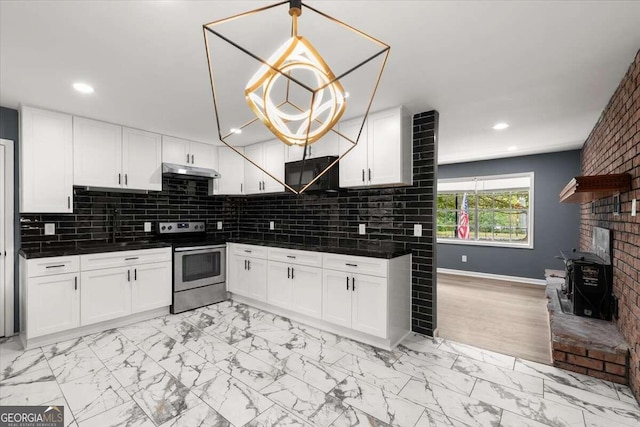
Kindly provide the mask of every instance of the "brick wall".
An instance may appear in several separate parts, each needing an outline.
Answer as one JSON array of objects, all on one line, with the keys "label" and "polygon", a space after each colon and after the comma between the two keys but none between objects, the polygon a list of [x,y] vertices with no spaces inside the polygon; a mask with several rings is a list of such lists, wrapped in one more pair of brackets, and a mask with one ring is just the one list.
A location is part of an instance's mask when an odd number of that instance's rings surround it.
[{"label": "brick wall", "polygon": [[613,215],[613,197],[604,198],[596,201],[594,215],[589,204],[583,204],[581,210],[581,249],[590,250],[592,227],[597,226],[611,229],[613,236],[613,260],[614,292],[619,299],[619,317],[617,324],[631,348],[630,356],[629,383],[636,397],[640,401],[640,225],[640,216],[630,216],[632,199],[640,199],[640,50],[609,102],[584,145],[582,152],[582,175],[618,173],[630,173],[633,177],[632,190],[621,194],[621,215]]},{"label": "brick wall", "polygon": [[579,345],[572,345],[555,342],[553,344],[553,356],[554,366],[605,380],[627,385],[626,371],[627,373],[627,357],[624,355],[589,349]]}]

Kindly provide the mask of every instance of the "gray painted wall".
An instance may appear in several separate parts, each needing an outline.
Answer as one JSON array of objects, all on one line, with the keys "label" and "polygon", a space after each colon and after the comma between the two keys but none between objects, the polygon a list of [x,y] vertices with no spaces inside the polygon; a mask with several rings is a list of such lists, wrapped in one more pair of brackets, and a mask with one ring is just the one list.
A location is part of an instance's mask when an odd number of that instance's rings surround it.
[{"label": "gray painted wall", "polygon": [[19,332],[19,302],[18,257],[18,249],[20,248],[19,203],[19,160],[19,132],[18,111],[0,106],[0,138],[6,139],[14,141],[14,210],[15,225],[14,228],[14,246],[15,250],[14,269],[14,305],[15,309],[14,314],[14,331]]},{"label": "gray painted wall", "polygon": [[[544,279],[544,270],[548,268],[564,269],[562,262],[554,258],[563,249],[570,249],[579,246],[580,213],[578,204],[559,204],[559,193],[572,177],[580,176],[580,150],[561,152],[466,163],[439,165],[438,172],[438,179],[462,177],[483,176],[534,171],[534,249],[506,248],[438,243],[437,248],[437,268],[443,268],[539,279]],[[461,255],[467,255],[467,263],[461,262]]]}]

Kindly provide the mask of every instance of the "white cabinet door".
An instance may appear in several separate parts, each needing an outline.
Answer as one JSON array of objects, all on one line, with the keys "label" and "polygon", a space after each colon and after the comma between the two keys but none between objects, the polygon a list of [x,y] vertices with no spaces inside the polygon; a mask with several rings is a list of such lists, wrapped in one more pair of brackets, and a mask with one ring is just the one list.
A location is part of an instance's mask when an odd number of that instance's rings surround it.
[{"label": "white cabinet door", "polygon": [[[276,178],[283,182],[284,180],[284,158],[285,144],[278,140],[263,143],[263,168]],[[284,192],[284,186],[267,174],[264,174],[263,181],[262,192],[269,193],[280,192]]]},{"label": "white cabinet door", "polygon": [[288,263],[274,262],[268,262],[268,276],[267,301],[271,304],[295,311],[295,307],[292,306],[293,297],[292,293],[293,287],[293,281],[291,278],[291,267]]},{"label": "white cabinet door", "polygon": [[69,213],[73,211],[73,133],[72,116],[28,107],[23,107],[21,111],[21,123],[20,166],[21,182],[20,213]]},{"label": "white cabinet door", "polygon": [[190,154],[189,150],[190,146],[190,141],[164,135],[162,137],[162,162],[184,165],[191,164]]},{"label": "white cabinet door", "polygon": [[227,284],[228,290],[233,293],[238,293],[236,294],[247,296],[249,292],[249,275],[247,269],[247,259],[244,257],[229,255],[229,268]]},{"label": "white cabinet door", "polygon": [[252,258],[247,258],[248,284],[248,296],[259,301],[267,301],[267,260]]},{"label": "white cabinet door", "polygon": [[162,263],[144,264],[133,267],[133,275],[131,287],[131,309],[132,313],[142,312],[171,305],[172,301],[172,262],[160,262]]},{"label": "white cabinet door", "polygon": [[217,146],[210,144],[201,143],[192,141],[190,144],[190,152],[193,166],[210,169],[215,169],[217,162]]},{"label": "white cabinet door", "polygon": [[[307,159],[328,156],[339,156],[340,150],[340,138],[338,133],[330,131],[319,140],[307,147]],[[298,161],[303,160],[304,146],[292,145],[286,148],[286,162]]]},{"label": "white cabinet door", "polygon": [[356,330],[383,338],[387,338],[387,279],[383,278],[365,275],[352,275],[352,282],[351,286],[352,292],[352,318],[351,327]]},{"label": "white cabinet door", "polygon": [[80,284],[78,280],[78,274],[63,274],[41,277],[29,278],[27,283],[28,289],[26,325],[28,339],[74,328],[80,326]]},{"label": "white cabinet door", "polygon": [[142,190],[157,191],[162,191],[162,144],[161,135],[145,131],[128,128],[123,128],[123,152],[122,161],[123,185],[125,188]]},{"label": "white cabinet door", "polygon": [[78,117],[73,117],[74,185],[113,188],[119,188],[123,185],[122,166],[122,127],[116,125]]},{"label": "white cabinet door", "polygon": [[[221,174],[221,178],[213,180],[214,194],[227,195],[237,195],[244,194],[244,175],[245,161],[243,157],[228,147],[218,147],[218,166],[217,170]],[[242,151],[241,147],[239,150]]]},{"label": "white cabinet door", "polygon": [[371,185],[392,184],[402,182],[401,167],[402,167],[401,126],[400,109],[393,109],[370,115],[367,120],[368,124],[368,155],[367,182]]},{"label": "white cabinet door", "polygon": [[[257,194],[262,192],[262,182],[264,179],[264,174],[262,170],[250,162],[245,162],[244,174],[245,194]],[[256,144],[245,147],[244,153],[247,158],[259,165],[263,165],[263,144]]]},{"label": "white cabinet door", "polygon": [[81,325],[85,325],[113,319],[126,316],[131,313],[131,299],[132,273],[129,267],[114,268],[90,271],[81,273]]},{"label": "white cabinet door", "polygon": [[[367,185],[367,128],[365,124],[358,143],[352,150],[339,161],[340,187],[361,187]],[[357,136],[362,119],[355,119],[343,122],[340,126],[340,132],[354,141]],[[353,146],[352,142],[340,137],[340,151],[341,155]]]},{"label": "white cabinet door", "polygon": [[322,318],[322,269],[300,265],[291,265],[292,271],[291,270],[292,280],[292,300],[291,309],[300,313],[317,318]]},{"label": "white cabinet door", "polygon": [[351,301],[352,295],[351,286],[347,291],[347,274],[342,272],[329,270],[323,270],[323,285],[322,308],[322,319],[329,322],[348,328],[351,328],[351,317],[352,305]]}]

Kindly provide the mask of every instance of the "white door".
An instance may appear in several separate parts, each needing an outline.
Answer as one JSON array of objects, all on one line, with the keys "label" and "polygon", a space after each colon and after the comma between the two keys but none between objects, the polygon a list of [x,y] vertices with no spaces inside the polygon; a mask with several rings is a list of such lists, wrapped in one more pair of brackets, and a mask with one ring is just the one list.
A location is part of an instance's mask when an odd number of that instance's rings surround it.
[{"label": "white door", "polygon": [[74,185],[113,188],[119,188],[123,186],[122,165],[122,127],[107,123],[83,118],[73,117],[73,124],[74,180]]},{"label": "white door", "polygon": [[387,279],[373,276],[363,275],[352,275],[352,281],[351,285],[352,293],[352,320],[351,327],[356,330],[383,338],[387,338]]},{"label": "white door", "polygon": [[141,190],[158,191],[162,191],[162,144],[161,135],[145,131],[128,128],[123,128],[123,143],[122,168],[124,176],[123,185],[127,188]]},{"label": "white door", "polygon": [[27,283],[28,289],[26,325],[28,339],[70,329],[80,326],[80,284],[76,273],[29,278]]},{"label": "white door", "polygon": [[[262,182],[264,179],[264,174],[262,170],[250,162],[245,162],[244,174],[245,194],[256,194],[262,192]],[[258,165],[264,167],[263,158],[263,144],[255,144],[244,148],[244,155]]]},{"label": "white door", "polygon": [[272,261],[268,263],[267,296],[267,302],[274,305],[289,309],[295,310],[292,304],[293,298],[292,292],[293,286],[293,281],[291,278],[291,268],[290,264]]},{"label": "white door", "polygon": [[81,315],[81,325],[85,325],[113,319],[129,315],[131,312],[131,300],[132,272],[129,267],[120,267],[84,272],[81,273],[81,301],[80,305]]},{"label": "white door", "polygon": [[131,309],[132,313],[142,312],[171,305],[172,301],[172,264],[168,261],[159,263],[145,264],[133,267],[133,276],[131,288],[132,304]]},{"label": "white door", "polygon": [[367,178],[370,185],[379,185],[384,184],[397,183],[402,181],[401,167],[401,117],[399,108],[370,115],[368,119],[368,163]]},{"label": "white door", "polygon": [[[350,285],[347,284],[348,273],[330,270],[323,270],[323,286],[322,309],[322,319],[329,322],[348,328],[351,328],[351,302],[352,294]],[[349,290],[346,289],[349,285]]]},{"label": "white door", "polygon": [[195,142],[190,142],[190,153],[192,157],[193,162],[193,166],[210,169],[215,169],[217,162],[217,146],[210,144],[201,143]]},{"label": "white door", "polygon": [[291,309],[303,314],[317,318],[322,318],[322,271],[320,268],[297,265],[292,267],[293,284],[292,289],[292,297],[293,299]]},{"label": "white door", "polygon": [[244,168],[245,161],[243,157],[228,147],[218,147],[218,166],[217,170],[221,174],[221,178],[213,180],[214,190],[214,194],[227,195],[235,195],[244,194]]},{"label": "white door", "polygon": [[241,295],[248,295],[249,275],[247,269],[247,259],[243,257],[232,255],[229,256],[229,268],[228,283],[227,283],[229,291]]},{"label": "white door", "polygon": [[[278,178],[282,183],[284,180],[284,166],[285,144],[278,140],[275,141],[263,143],[263,168],[276,178]],[[277,181],[266,174],[264,174],[263,183],[263,192],[271,193],[284,191],[284,186]]]},{"label": "white door", "polygon": [[21,190],[20,211],[24,213],[71,213],[73,208],[73,133],[72,116],[24,106],[21,111],[21,130],[22,136],[20,158]]},{"label": "white door", "polygon": [[[368,140],[366,123],[357,145],[339,161],[340,187],[361,187],[367,185],[367,144]],[[362,122],[361,118],[343,122],[340,126],[340,132],[352,140],[356,138]],[[340,155],[344,154],[349,148],[353,147],[352,143],[344,138],[340,138]]]},{"label": "white door", "polygon": [[5,307],[6,266],[7,260],[5,254],[6,249],[7,231],[5,228],[6,206],[5,183],[6,150],[4,145],[0,145],[0,166],[2,166],[2,170],[0,172],[0,308],[2,312],[0,315],[0,336],[5,336],[4,312]]},{"label": "white door", "polygon": [[189,141],[164,135],[162,137],[162,162],[183,165],[191,164],[189,149],[190,143]]},{"label": "white door", "polygon": [[267,261],[262,259],[249,258],[247,259],[248,281],[248,296],[259,301],[267,301]]}]

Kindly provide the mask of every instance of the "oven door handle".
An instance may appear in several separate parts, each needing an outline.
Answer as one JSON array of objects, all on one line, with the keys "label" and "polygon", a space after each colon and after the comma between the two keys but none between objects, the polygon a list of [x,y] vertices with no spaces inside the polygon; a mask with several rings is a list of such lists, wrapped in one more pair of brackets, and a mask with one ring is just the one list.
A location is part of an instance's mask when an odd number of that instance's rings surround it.
[{"label": "oven door handle", "polygon": [[223,245],[213,245],[211,246],[203,246],[187,247],[183,247],[177,248],[173,251],[178,252],[197,252],[208,251],[212,249],[223,249],[227,246]]}]

